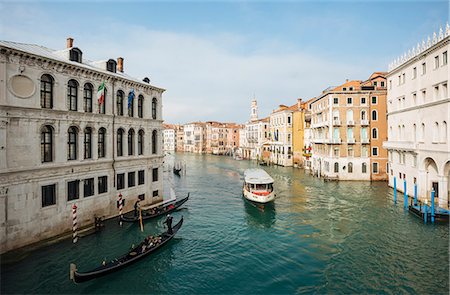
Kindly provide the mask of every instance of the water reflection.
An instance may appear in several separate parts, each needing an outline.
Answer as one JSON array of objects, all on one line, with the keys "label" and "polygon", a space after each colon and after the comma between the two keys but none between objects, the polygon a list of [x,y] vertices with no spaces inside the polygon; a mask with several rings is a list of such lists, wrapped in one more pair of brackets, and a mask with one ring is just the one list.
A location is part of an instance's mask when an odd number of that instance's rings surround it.
[{"label": "water reflection", "polygon": [[270,228],[274,224],[276,219],[276,215],[275,204],[272,202],[265,205],[264,206],[260,205],[253,204],[246,200],[243,201],[245,207],[247,224],[250,226],[259,227]]}]

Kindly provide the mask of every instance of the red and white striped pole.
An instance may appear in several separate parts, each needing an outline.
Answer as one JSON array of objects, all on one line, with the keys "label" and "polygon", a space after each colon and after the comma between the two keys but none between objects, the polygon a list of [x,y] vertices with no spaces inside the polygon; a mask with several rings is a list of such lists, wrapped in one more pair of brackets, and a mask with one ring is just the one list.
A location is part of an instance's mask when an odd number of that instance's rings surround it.
[{"label": "red and white striped pole", "polygon": [[76,243],[78,239],[77,232],[77,207],[75,203],[72,207],[73,226],[73,243]]},{"label": "red and white striped pole", "polygon": [[[122,198],[122,194],[120,192],[119,197],[119,214],[120,218],[122,216],[123,204]],[[122,221],[119,217],[120,222],[119,223],[121,227],[122,225]]]}]

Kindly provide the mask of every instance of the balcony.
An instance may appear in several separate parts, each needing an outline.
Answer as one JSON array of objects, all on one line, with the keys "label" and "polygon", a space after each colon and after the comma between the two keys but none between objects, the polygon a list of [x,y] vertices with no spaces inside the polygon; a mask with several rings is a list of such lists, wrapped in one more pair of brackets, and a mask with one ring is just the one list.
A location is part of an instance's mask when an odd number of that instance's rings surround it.
[{"label": "balcony", "polygon": [[314,138],[311,140],[315,143],[325,143],[326,141],[326,139],[322,138]]},{"label": "balcony", "polygon": [[410,141],[385,141],[384,143],[383,141],[383,146],[385,149],[392,150],[414,151],[417,149],[417,143]]},{"label": "balcony", "polygon": [[353,120],[347,120],[347,126],[354,126],[355,125],[355,121]]},{"label": "balcony", "polygon": [[355,144],[355,138],[348,138],[347,141],[348,144]]},{"label": "balcony", "polygon": [[341,121],[338,119],[333,119],[333,125],[340,126],[341,125]]},{"label": "balcony", "polygon": [[362,138],[361,141],[362,144],[369,144],[369,139],[367,138]]},{"label": "balcony", "polygon": [[368,126],[369,125],[369,121],[367,120],[361,120],[361,126]]},{"label": "balcony", "polygon": [[339,144],[341,143],[341,139],[339,138],[333,138],[329,140],[329,143],[334,144]]}]

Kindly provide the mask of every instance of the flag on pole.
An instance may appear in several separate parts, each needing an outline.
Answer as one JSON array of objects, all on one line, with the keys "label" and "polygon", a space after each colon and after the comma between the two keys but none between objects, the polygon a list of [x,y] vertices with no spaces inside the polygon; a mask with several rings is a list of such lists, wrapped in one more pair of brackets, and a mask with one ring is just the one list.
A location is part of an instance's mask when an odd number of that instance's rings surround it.
[{"label": "flag on pole", "polygon": [[99,105],[102,105],[104,103],[105,97],[105,82],[101,82],[103,83],[99,86],[97,94],[97,97]]},{"label": "flag on pole", "polygon": [[132,88],[129,94],[128,99],[128,109],[130,109],[132,103],[135,96],[134,89]]}]

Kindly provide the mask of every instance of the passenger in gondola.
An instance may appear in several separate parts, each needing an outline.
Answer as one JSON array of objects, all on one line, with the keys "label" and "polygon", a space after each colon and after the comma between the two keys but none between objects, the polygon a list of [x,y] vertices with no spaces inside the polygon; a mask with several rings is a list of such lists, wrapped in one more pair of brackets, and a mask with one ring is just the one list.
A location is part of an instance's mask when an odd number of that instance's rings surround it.
[{"label": "passenger in gondola", "polygon": [[135,202],[134,207],[134,216],[137,217],[138,215],[138,209],[140,209],[140,201],[139,199]]},{"label": "passenger in gondola", "polygon": [[168,230],[168,234],[171,234],[169,235],[173,234],[172,227],[172,220],[173,218],[169,215],[171,214],[168,214],[166,220],[165,219],[164,223],[167,224]]}]

